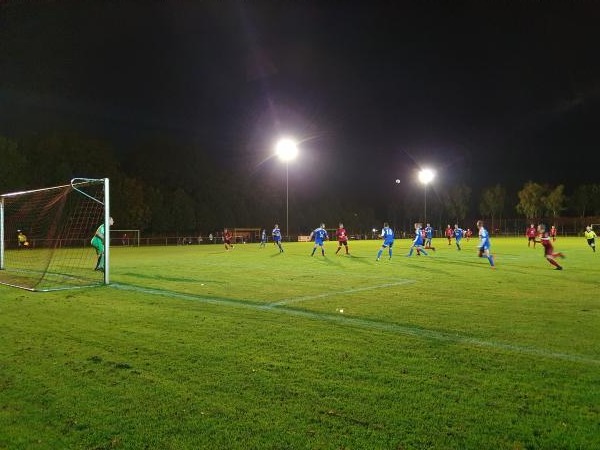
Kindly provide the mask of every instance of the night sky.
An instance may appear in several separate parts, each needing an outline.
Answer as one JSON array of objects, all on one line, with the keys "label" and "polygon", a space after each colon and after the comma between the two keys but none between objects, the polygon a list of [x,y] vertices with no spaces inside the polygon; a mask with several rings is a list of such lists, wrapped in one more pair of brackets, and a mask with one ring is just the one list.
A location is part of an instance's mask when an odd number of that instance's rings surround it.
[{"label": "night sky", "polygon": [[291,181],[307,180],[325,187],[382,196],[398,177],[403,183],[414,183],[416,169],[428,165],[438,170],[437,185],[466,181],[475,188],[501,183],[520,187],[526,180],[571,186],[599,181],[596,171],[600,141],[600,3],[591,1],[449,2],[333,1],[182,1],[139,2],[122,1],[0,1],[0,134],[10,137],[52,130],[74,131],[110,140],[121,153],[134,143],[152,136],[168,136],[206,150],[223,165],[261,173],[261,167],[271,163],[275,138],[287,134],[300,140],[300,158],[289,166]]}]

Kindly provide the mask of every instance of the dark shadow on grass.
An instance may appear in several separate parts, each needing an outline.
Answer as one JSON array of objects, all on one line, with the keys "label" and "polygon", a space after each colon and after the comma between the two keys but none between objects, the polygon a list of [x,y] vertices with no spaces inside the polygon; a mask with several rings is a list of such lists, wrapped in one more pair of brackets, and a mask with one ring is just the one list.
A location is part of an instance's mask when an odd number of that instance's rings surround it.
[{"label": "dark shadow on grass", "polygon": [[351,254],[346,256],[346,257],[352,261],[359,262],[365,264],[369,264],[372,262],[370,261],[375,261],[375,257],[373,256],[368,256],[370,257],[364,256],[356,256]]},{"label": "dark shadow on grass", "polygon": [[147,279],[168,281],[173,282],[196,283],[203,282],[208,283],[208,282],[216,284],[226,284],[221,281],[207,280],[203,280],[196,278],[191,279],[189,278],[172,277],[168,277],[160,275],[144,275],[137,273],[132,273],[121,273],[118,275],[141,279]]}]

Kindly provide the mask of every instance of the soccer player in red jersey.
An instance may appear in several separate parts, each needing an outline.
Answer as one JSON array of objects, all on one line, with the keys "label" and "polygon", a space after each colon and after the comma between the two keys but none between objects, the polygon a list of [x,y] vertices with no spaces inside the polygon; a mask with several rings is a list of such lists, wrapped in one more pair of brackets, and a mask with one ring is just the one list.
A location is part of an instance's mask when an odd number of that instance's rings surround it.
[{"label": "soccer player in red jersey", "polygon": [[563,270],[563,266],[559,265],[555,258],[559,257],[564,258],[565,256],[559,252],[555,252],[553,246],[549,232],[546,229],[544,224],[539,224],[537,229],[538,235],[538,240],[542,245],[544,249],[544,255],[547,260],[551,265],[555,266],[556,270]]},{"label": "soccer player in red jersey", "polygon": [[233,249],[234,247],[232,243],[232,240],[233,236],[231,232],[226,228],[225,227],[223,234],[223,239],[224,245],[226,250]]},{"label": "soccer player in red jersey", "polygon": [[472,235],[472,230],[469,228],[468,228],[465,233],[466,241],[469,242],[469,240]]},{"label": "soccer player in red jersey", "polygon": [[343,245],[345,248],[345,254],[349,256],[348,239],[348,238],[346,230],[343,225],[343,223],[339,223],[339,227],[336,231],[336,235],[338,242],[338,247],[335,253],[338,254],[342,247]]},{"label": "soccer player in red jersey", "polygon": [[448,223],[446,230],[445,231],[445,235],[448,240],[448,245],[451,245],[452,241],[452,237],[454,236],[454,231]]},{"label": "soccer player in red jersey", "polygon": [[550,229],[550,237],[551,237],[553,242],[556,241],[557,234],[557,230],[555,226],[553,224]]},{"label": "soccer player in red jersey", "polygon": [[538,233],[534,224],[532,223],[526,230],[526,236],[528,239],[528,247],[530,247],[530,245],[533,241],[533,246],[535,249],[536,241],[537,233]]}]

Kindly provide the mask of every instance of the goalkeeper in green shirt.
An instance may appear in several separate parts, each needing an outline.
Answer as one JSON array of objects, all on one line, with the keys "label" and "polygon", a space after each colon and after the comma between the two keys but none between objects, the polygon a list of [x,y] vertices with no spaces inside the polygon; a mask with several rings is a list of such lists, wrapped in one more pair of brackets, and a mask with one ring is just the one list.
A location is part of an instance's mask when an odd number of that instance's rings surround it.
[{"label": "goalkeeper in green shirt", "polygon": [[[91,245],[96,251],[97,257],[98,257],[96,265],[95,270],[100,271],[105,271],[104,262],[104,258],[105,244],[104,246],[105,238],[105,225],[103,222],[97,229],[91,241]],[[109,220],[111,227],[114,223],[112,216]]]}]

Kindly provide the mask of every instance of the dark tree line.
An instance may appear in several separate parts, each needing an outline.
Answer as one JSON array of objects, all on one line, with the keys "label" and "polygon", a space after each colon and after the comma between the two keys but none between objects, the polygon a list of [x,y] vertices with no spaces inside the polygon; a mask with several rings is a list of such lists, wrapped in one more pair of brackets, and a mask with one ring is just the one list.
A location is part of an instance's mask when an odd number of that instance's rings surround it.
[{"label": "dark tree line", "polygon": [[[119,158],[110,143],[73,134],[47,134],[15,139],[0,136],[0,151],[2,158],[0,169],[0,189],[2,193],[64,184],[74,177],[99,178],[109,177],[111,181],[111,213],[118,221],[118,228],[140,229],[147,234],[206,234],[220,230],[224,227],[270,227],[276,222],[285,229],[286,215],[285,185],[281,177],[261,176],[254,171],[222,163],[198,146],[178,143],[165,139],[158,139],[132,146]],[[472,223],[481,216],[493,222],[508,217],[520,217],[524,219],[600,216],[600,184],[574,186],[568,193],[563,185],[549,186],[530,181],[514,195],[500,184],[475,191],[479,198],[475,198],[473,189],[465,183],[429,188],[427,195],[427,221],[439,228],[456,223]],[[336,189],[323,189],[317,194],[300,189],[289,190],[289,212],[290,234],[305,234],[323,221],[331,228],[335,228],[340,220],[354,233],[369,234],[373,227],[380,227],[383,221],[389,221],[399,230],[411,231],[413,221],[424,221],[423,186],[407,184],[397,188],[390,179],[390,189],[395,189],[386,204],[379,204],[376,192],[372,201],[356,200],[349,196],[340,196]]]}]

